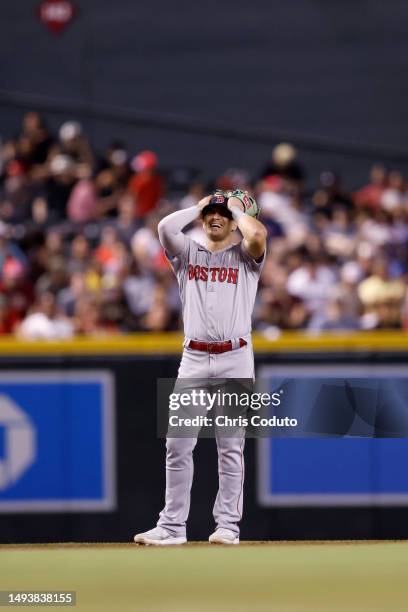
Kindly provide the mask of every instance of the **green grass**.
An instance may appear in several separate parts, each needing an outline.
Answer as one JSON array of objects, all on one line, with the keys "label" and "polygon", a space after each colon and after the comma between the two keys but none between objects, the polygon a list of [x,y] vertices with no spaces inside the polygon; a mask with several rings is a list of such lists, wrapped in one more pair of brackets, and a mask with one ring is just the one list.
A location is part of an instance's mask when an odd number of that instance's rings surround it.
[{"label": "green grass", "polygon": [[[233,547],[219,547],[195,544],[174,548],[147,548],[134,545],[84,545],[0,546],[0,590],[77,590],[77,609],[104,612],[139,610],[149,612],[244,612],[273,611],[286,612],[342,610],[353,611],[405,611],[408,607],[408,544],[401,542],[377,543],[266,543]],[[46,607],[49,611],[62,609],[55,607]]]}]

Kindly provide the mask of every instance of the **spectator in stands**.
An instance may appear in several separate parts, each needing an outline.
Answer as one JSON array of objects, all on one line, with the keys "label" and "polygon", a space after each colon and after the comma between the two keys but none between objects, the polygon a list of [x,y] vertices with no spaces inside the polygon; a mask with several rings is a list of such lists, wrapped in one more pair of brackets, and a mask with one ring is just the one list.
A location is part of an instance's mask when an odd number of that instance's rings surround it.
[{"label": "spectator in stands", "polygon": [[131,173],[128,161],[128,154],[124,145],[119,142],[113,142],[106,152],[104,157],[99,161],[99,165],[95,180],[95,185],[99,200],[98,209],[100,218],[107,216],[115,217],[119,201],[126,191],[130,179]]},{"label": "spectator in stands", "polygon": [[46,260],[47,262],[54,257],[57,256],[64,258],[66,246],[64,242],[64,238],[62,233],[57,227],[53,227],[47,233],[45,238]]},{"label": "spectator in stands", "polygon": [[408,200],[407,185],[401,172],[397,171],[391,171],[388,176],[388,184],[380,196],[380,203],[382,208],[386,211],[390,213],[397,209],[398,209],[407,204]]},{"label": "spectator in stands", "polygon": [[197,204],[205,195],[203,182],[195,181],[191,183],[191,184],[186,195],[182,197],[179,204],[179,208],[188,208]]},{"label": "spectator in stands", "polygon": [[340,270],[340,279],[338,284],[334,285],[330,294],[330,299],[340,301],[345,316],[357,323],[359,320],[362,313],[362,305],[359,299],[357,287],[363,278],[363,272],[357,261],[351,260],[343,264]]},{"label": "spectator in stands", "polygon": [[35,196],[37,188],[35,184],[31,181],[26,168],[22,161],[15,159],[9,161],[5,167],[5,174],[2,188],[0,192],[0,219],[7,223],[18,223],[24,221],[29,215],[31,200]]},{"label": "spectator in stands", "polygon": [[131,244],[131,250],[139,269],[142,271],[151,271],[155,259],[162,250],[159,240],[158,241],[157,229],[158,219],[151,215],[146,221],[146,225],[137,230],[132,239]]},{"label": "spectator in stands", "polygon": [[392,236],[392,218],[389,213],[388,213],[380,209],[374,212],[370,212],[367,210],[361,210],[358,215],[356,221],[358,229],[358,242],[367,242],[375,247],[380,248],[391,242]]},{"label": "spectator in stands", "polygon": [[58,154],[66,156],[74,160],[76,164],[84,164],[92,168],[95,166],[95,159],[90,145],[88,140],[84,134],[81,124],[76,121],[67,121],[59,128],[59,143],[55,147],[51,154]]},{"label": "spectator in stands", "polygon": [[119,240],[117,232],[115,228],[108,225],[102,229],[100,242],[94,252],[94,258],[101,268],[103,275],[115,275],[120,274],[121,270],[125,267],[126,263],[127,254],[123,243]]},{"label": "spectator in stands", "polygon": [[53,144],[53,139],[49,132],[44,119],[38,112],[27,112],[23,119],[22,130],[21,137],[26,138],[30,144],[30,155],[26,157],[24,161],[30,166],[41,165],[45,163],[49,154],[50,149]]},{"label": "spectator in stands", "polygon": [[72,272],[69,279],[69,285],[62,288],[60,290],[57,294],[57,302],[63,313],[67,316],[71,318],[74,316],[76,309],[76,305],[79,299],[87,294],[87,292],[84,272],[78,269]]},{"label": "spectator in stands", "polygon": [[[269,175],[258,185],[259,199],[259,203],[262,211],[263,219],[262,219],[272,235],[278,235],[282,233],[286,236],[291,246],[294,247],[303,243],[308,232],[307,222],[303,213],[300,209],[299,201],[290,190],[287,182],[281,177],[277,175]],[[275,227],[271,227],[271,222],[275,224]]]},{"label": "spectator in stands", "polygon": [[339,298],[328,300],[324,313],[319,317],[314,317],[310,322],[308,328],[309,330],[318,332],[325,331],[341,331],[354,330],[358,329],[358,321],[347,313],[346,304]]},{"label": "spectator in stands", "polygon": [[15,327],[10,320],[10,313],[7,299],[4,295],[0,295],[0,335],[8,335],[14,332]]},{"label": "spectator in stands", "polygon": [[9,256],[4,263],[0,283],[0,294],[2,297],[2,317],[3,333],[7,333],[6,330],[10,333],[14,332],[25,316],[33,300],[33,285],[28,276],[28,270],[20,260]]},{"label": "spectator in stands", "polygon": [[244,190],[250,190],[250,178],[249,174],[246,170],[242,169],[234,168],[228,168],[225,172],[216,179],[215,188],[221,189],[225,191],[232,190],[238,188]]},{"label": "spectator in stands", "polygon": [[[95,219],[97,214],[97,195],[94,182],[91,180],[90,176],[85,176],[75,184],[69,196],[67,204],[67,218],[74,223],[83,224],[91,221]],[[85,166],[85,172],[91,171],[89,167]]]},{"label": "spectator in stands", "polygon": [[75,325],[75,332],[77,335],[98,336],[118,331],[118,329],[115,325],[104,323],[101,311],[101,304],[94,297],[85,295],[76,302],[74,323]]},{"label": "spectator in stands", "polygon": [[49,209],[47,200],[43,197],[39,196],[34,199],[32,203],[31,210],[31,219],[28,221],[26,221],[26,227],[33,232],[39,232],[44,234],[49,227],[55,224],[56,220],[55,216],[53,216]]},{"label": "spectator in stands", "polygon": [[271,157],[271,161],[264,167],[261,173],[261,180],[272,175],[276,175],[286,179],[293,184],[300,187],[305,177],[304,169],[298,160],[298,153],[295,147],[288,143],[280,143],[274,147]]},{"label": "spectator in stands", "polygon": [[320,314],[325,310],[330,295],[330,291],[336,282],[336,275],[331,267],[315,259],[306,253],[303,262],[301,266],[289,274],[287,281],[287,290],[290,295],[299,299],[304,303],[308,313],[315,315]]},{"label": "spectator in stands", "polygon": [[91,251],[89,242],[87,238],[82,234],[77,234],[72,241],[70,251],[70,255],[67,266],[68,271],[72,274],[77,271],[84,272],[89,265],[90,255]]},{"label": "spectator in stands", "polygon": [[136,218],[143,218],[156,209],[159,201],[164,196],[164,185],[163,180],[157,170],[158,164],[158,159],[155,153],[147,150],[140,153],[134,157],[131,163],[132,169],[135,173],[129,182],[128,189],[134,199]]},{"label": "spectator in stands", "polygon": [[148,311],[141,319],[141,329],[147,331],[155,331],[168,330],[170,325],[171,317],[171,313],[167,298],[167,293],[165,287],[159,284],[157,284],[154,289],[151,303]]},{"label": "spectator in stands", "polygon": [[27,259],[25,255],[20,248],[17,243],[10,238],[11,228],[5,224],[0,220],[0,275],[3,276],[4,272],[4,267],[7,261],[11,259],[18,261],[25,268],[27,264]]},{"label": "spectator in stands", "polygon": [[39,339],[46,340],[50,340],[65,339],[71,337],[74,331],[72,322],[58,311],[54,294],[49,292],[39,294],[28,315],[22,322],[18,329],[18,334],[23,338],[33,340]]},{"label": "spectator in stands", "polygon": [[321,173],[320,178],[320,185],[313,195],[312,200],[313,207],[317,210],[325,210],[330,213],[335,206],[341,205],[348,210],[353,211],[353,202],[350,195],[345,190],[343,187],[340,176],[330,170]]},{"label": "spectator in stands", "polygon": [[68,279],[67,271],[65,261],[63,257],[56,255],[48,260],[47,259],[45,271],[39,278],[36,283],[35,288],[37,293],[47,292],[51,292],[55,295],[66,286]]},{"label": "spectator in stands", "polygon": [[388,261],[383,258],[379,258],[374,261],[372,273],[369,277],[362,280],[358,286],[358,295],[364,307],[363,322],[364,328],[386,328],[401,327],[401,312],[406,292],[406,280],[402,276],[391,279]]},{"label": "spectator in stands", "polygon": [[375,164],[370,171],[370,182],[366,185],[355,192],[353,196],[354,203],[359,207],[363,207],[376,210],[381,206],[381,199],[387,185],[387,174],[384,166],[380,164]]},{"label": "spectator in stands", "polygon": [[123,283],[123,288],[126,304],[133,317],[134,325],[134,329],[139,328],[139,322],[149,311],[152,306],[154,292],[156,285],[155,276],[146,272],[139,271],[134,264],[130,273]]},{"label": "spectator in stands", "polygon": [[122,242],[129,248],[132,238],[136,232],[141,227],[141,223],[140,219],[136,219],[135,215],[134,202],[132,196],[125,191],[120,198],[118,204],[118,216],[113,220],[111,222]]},{"label": "spectator in stands", "polygon": [[354,251],[357,243],[357,231],[352,220],[352,216],[349,210],[340,205],[334,207],[330,221],[322,233],[322,237],[325,249],[329,255],[337,257],[339,261],[347,261]]},{"label": "spectator in stands", "polygon": [[67,216],[67,203],[77,178],[77,167],[73,158],[67,155],[59,154],[52,158],[49,167],[50,174],[44,186],[43,196],[46,200],[50,211],[56,216],[57,220],[64,220]]},{"label": "spectator in stands", "polygon": [[107,169],[110,178],[105,181],[112,185],[112,190],[120,189],[121,191],[125,190],[129,181],[131,175],[131,171],[129,165],[129,156],[125,144],[120,141],[116,140],[109,145],[102,158],[98,159],[97,170],[97,175],[98,175]]}]

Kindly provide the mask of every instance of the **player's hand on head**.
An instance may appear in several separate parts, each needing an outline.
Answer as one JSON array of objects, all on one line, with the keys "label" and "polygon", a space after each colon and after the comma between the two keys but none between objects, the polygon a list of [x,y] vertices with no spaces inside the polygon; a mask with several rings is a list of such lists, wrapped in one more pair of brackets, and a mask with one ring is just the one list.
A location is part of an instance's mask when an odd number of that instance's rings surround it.
[{"label": "player's hand on head", "polygon": [[229,197],[227,204],[227,208],[232,212],[233,208],[237,208],[245,212],[245,208],[244,205],[241,200],[237,198],[232,196],[233,197]]},{"label": "player's hand on head", "polygon": [[212,197],[212,195],[208,195],[203,198],[197,203],[197,207],[200,212],[209,204]]}]

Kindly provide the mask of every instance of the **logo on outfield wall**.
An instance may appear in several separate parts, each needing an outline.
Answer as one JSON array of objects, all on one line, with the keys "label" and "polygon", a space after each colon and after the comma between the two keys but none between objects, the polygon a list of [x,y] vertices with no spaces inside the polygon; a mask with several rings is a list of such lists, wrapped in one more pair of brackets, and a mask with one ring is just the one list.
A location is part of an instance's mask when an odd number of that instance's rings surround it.
[{"label": "logo on outfield wall", "polygon": [[80,512],[112,511],[116,506],[115,425],[115,408],[114,379],[111,372],[103,370],[89,370],[85,372],[75,370],[25,371],[12,371],[0,372],[0,512]]},{"label": "logo on outfield wall", "polygon": [[34,427],[27,415],[15,402],[5,395],[0,395],[0,490],[5,490],[17,481],[35,461],[36,436]]}]

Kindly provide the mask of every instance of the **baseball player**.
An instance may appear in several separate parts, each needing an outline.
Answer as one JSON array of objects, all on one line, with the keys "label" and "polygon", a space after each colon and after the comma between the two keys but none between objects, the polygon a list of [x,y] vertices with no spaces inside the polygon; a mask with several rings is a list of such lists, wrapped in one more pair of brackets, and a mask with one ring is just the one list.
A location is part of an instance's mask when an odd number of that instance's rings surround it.
[{"label": "baseball player", "polygon": [[[265,227],[258,219],[259,209],[254,199],[245,192],[237,190],[231,192],[218,192],[202,199],[196,206],[175,212],[162,219],[158,226],[159,238],[177,278],[181,297],[185,336],[183,352],[177,379],[254,379],[254,360],[251,339],[251,318],[260,274],[265,256],[267,233]],[[186,540],[186,523],[189,513],[191,488],[193,476],[193,451],[198,437],[171,437],[168,432],[166,447],[166,485],[165,506],[161,513],[156,527],[144,533],[137,534],[134,539],[137,544],[168,546],[184,544]],[[239,544],[239,524],[242,514],[244,470],[243,454],[245,429],[240,427],[235,438],[216,434],[218,456],[219,488],[213,512],[217,530],[208,538],[213,544]],[[200,216],[206,236],[206,246],[202,246],[185,235],[182,230]],[[237,227],[244,238],[239,243],[235,243]]]}]

